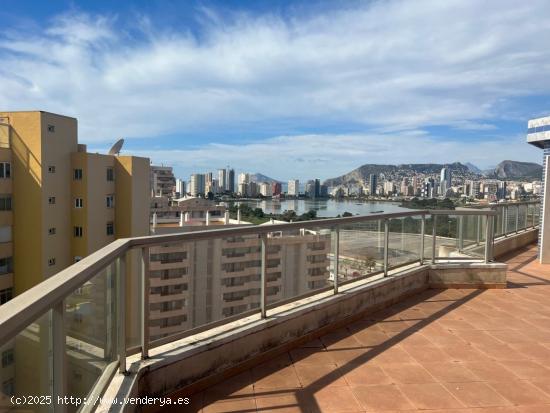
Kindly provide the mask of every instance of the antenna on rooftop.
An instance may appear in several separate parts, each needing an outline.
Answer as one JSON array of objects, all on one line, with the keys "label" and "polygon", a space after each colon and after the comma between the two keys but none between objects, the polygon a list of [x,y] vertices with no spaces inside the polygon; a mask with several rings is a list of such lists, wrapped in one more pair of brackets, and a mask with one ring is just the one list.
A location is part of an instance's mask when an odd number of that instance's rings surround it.
[{"label": "antenna on rooftop", "polygon": [[123,145],[124,141],[125,140],[121,138],[112,146],[108,153],[110,155],[119,155]]}]

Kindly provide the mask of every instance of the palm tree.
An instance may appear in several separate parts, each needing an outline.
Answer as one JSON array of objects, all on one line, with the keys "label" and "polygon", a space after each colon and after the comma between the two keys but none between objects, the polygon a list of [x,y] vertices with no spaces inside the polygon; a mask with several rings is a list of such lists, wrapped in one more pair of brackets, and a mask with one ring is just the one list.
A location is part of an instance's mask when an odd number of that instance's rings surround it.
[{"label": "palm tree", "polygon": [[365,259],[365,265],[367,269],[368,272],[370,272],[375,268],[376,264],[376,260],[374,257],[368,256]]}]

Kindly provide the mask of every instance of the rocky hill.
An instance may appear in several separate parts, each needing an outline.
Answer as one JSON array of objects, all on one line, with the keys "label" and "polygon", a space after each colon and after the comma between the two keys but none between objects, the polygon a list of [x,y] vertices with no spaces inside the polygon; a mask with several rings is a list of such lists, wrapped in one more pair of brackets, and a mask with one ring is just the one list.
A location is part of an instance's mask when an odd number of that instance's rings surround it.
[{"label": "rocky hill", "polygon": [[505,160],[498,164],[496,168],[487,176],[499,179],[535,179],[540,180],[542,176],[542,167],[540,164],[529,162],[524,162]]},{"label": "rocky hill", "polygon": [[479,175],[473,172],[465,165],[458,162],[448,164],[412,164],[390,165],[366,164],[346,174],[335,178],[327,179],[324,184],[330,186],[335,186],[345,184],[353,184],[363,182],[367,183],[370,174],[378,175],[380,180],[382,178],[386,179],[397,180],[406,176],[410,177],[416,174],[439,174],[443,167],[449,167],[454,175],[460,175],[469,178],[477,178]]},{"label": "rocky hill", "polygon": [[253,173],[255,174],[250,174],[250,181],[258,183],[265,182],[270,184],[274,182],[282,182],[275,179],[269,177],[260,173]]}]

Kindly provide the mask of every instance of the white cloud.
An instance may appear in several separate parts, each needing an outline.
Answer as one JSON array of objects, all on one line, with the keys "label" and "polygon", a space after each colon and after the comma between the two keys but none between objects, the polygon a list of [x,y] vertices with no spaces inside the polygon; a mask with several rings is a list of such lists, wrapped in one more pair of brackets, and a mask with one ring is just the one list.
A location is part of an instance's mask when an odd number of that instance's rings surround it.
[{"label": "white cloud", "polygon": [[[365,133],[353,135],[337,134],[288,136],[245,145],[206,144],[202,149],[172,150],[187,147],[184,138],[166,151],[143,151],[157,162],[175,162],[186,175],[192,167],[208,169],[229,163],[285,178],[338,175],[366,162],[391,163],[466,160],[481,164],[494,163],[505,158],[534,160],[536,152],[517,137],[484,138],[498,132],[494,125],[510,116],[516,121],[548,109],[515,103],[516,98],[550,95],[550,49],[543,40],[550,38],[550,9],[546,0],[535,0],[523,3],[512,0],[488,0],[405,1],[395,0],[359,3],[355,6],[285,19],[275,14],[222,16],[207,7],[198,11],[200,38],[185,29],[167,29],[142,15],[131,23],[118,16],[96,16],[74,12],[55,18],[38,32],[0,28],[0,107],[7,110],[41,109],[76,116],[79,120],[81,141],[99,144],[119,137],[152,139],[161,136],[196,132],[206,137],[210,131],[243,130],[250,137],[258,130],[321,130],[329,123],[332,131],[350,124],[364,126]],[[424,128],[435,125],[449,126],[458,130],[479,132],[485,141],[471,145],[428,134]]]}]

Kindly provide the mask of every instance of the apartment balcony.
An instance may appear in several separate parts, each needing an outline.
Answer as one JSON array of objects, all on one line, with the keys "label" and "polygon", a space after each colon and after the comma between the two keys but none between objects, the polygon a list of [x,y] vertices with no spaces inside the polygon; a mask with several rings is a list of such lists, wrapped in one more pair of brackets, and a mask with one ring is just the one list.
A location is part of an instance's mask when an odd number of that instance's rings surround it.
[{"label": "apartment balcony", "polygon": [[508,289],[429,289],[387,308],[358,318],[354,321],[317,337],[312,335],[293,348],[200,391],[174,393],[172,397],[185,396],[190,398],[194,411],[213,412],[399,412],[550,412],[550,404],[550,268],[536,263],[536,247],[529,247],[507,256],[503,261],[508,264]]},{"label": "apartment balcony", "polygon": [[[118,240],[3,305],[0,314],[0,344],[2,351],[13,350],[16,376],[2,379],[16,396],[31,394],[67,395],[82,398],[169,397],[175,404],[179,397],[189,397],[191,405],[171,406],[97,403],[74,406],[54,405],[54,411],[124,411],[280,412],[477,411],[550,411],[550,300],[550,269],[535,260],[539,210],[530,204],[526,209],[516,204],[499,209],[438,211],[415,210],[394,214],[380,214],[265,226],[253,226]],[[151,314],[145,310],[156,298],[148,295],[148,249],[163,244],[255,235],[262,243],[259,293],[234,302],[223,302],[221,274],[197,275],[190,286],[204,285],[212,296],[193,290],[194,308],[181,309],[204,321],[190,321],[171,330],[153,328]],[[330,246],[326,258],[329,269],[322,284],[295,269],[281,268],[282,289],[272,296],[268,279],[269,233],[300,229],[325,234]],[[94,295],[95,305],[82,305],[80,312],[94,332],[94,355],[74,361],[66,343],[87,342],[85,330],[75,336],[69,326],[66,304],[76,305],[78,288],[93,280],[103,293]],[[215,312],[229,305],[235,307],[228,318]],[[8,397],[0,400],[0,406],[11,407]],[[243,300],[260,306],[241,305]],[[513,208],[519,215],[510,220]]]}]

